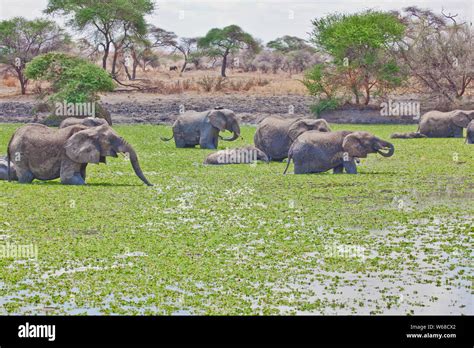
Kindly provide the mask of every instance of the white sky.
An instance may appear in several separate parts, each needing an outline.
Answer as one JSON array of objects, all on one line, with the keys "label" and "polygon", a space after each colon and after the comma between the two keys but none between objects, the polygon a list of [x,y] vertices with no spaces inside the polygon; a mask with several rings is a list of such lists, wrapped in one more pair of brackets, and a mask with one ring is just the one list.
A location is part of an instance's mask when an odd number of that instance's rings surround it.
[{"label": "white sky", "polygon": [[[161,28],[175,32],[178,36],[187,37],[202,36],[210,29],[214,27],[222,27],[232,24],[236,24],[240,26],[246,31],[265,42],[284,35],[292,35],[307,39],[311,28],[311,20],[317,17],[321,17],[333,12],[350,13],[362,11],[368,9],[384,10],[399,9],[411,5],[416,5],[423,8],[429,8],[439,13],[443,8],[445,13],[458,14],[458,18],[471,22],[474,21],[473,0],[336,0],[299,0],[293,1],[281,0],[156,0],[157,9],[154,14],[148,17],[148,21]],[[43,15],[42,11],[47,5],[48,0],[0,0],[0,19],[6,19],[16,16],[23,16],[30,19]],[[56,16],[59,22],[63,25],[63,21]]]}]

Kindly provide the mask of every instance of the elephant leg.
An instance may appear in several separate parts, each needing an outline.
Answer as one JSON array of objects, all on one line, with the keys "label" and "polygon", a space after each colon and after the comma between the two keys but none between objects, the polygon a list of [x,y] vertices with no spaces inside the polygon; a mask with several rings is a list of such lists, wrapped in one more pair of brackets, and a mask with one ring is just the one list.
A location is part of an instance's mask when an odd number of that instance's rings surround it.
[{"label": "elephant leg", "polygon": [[344,165],[342,164],[340,165],[339,165],[333,168],[333,173],[336,174],[342,174],[344,169]]},{"label": "elephant leg", "polygon": [[351,174],[357,174],[357,165],[356,165],[354,160],[348,160],[350,161],[345,161],[343,162],[343,166],[346,172],[346,173]]},{"label": "elephant leg", "polygon": [[17,169],[17,175],[19,184],[20,183],[30,183],[34,180],[34,176],[32,172],[28,170],[23,170]]},{"label": "elephant leg", "polygon": [[203,127],[200,131],[199,144],[202,149],[217,149],[218,139],[218,132],[214,131],[213,127],[211,126],[206,126],[208,127]]},{"label": "elephant leg", "polygon": [[86,180],[86,172],[87,164],[88,163],[84,164],[81,165],[80,174],[84,181]]},{"label": "elephant leg", "polygon": [[60,175],[60,179],[62,184],[71,185],[85,185],[85,179],[81,175],[82,168],[83,164],[73,162],[69,160],[64,160],[61,164]]},{"label": "elephant leg", "polygon": [[455,127],[453,132],[454,134],[453,136],[456,138],[463,138],[463,128],[461,127]]}]

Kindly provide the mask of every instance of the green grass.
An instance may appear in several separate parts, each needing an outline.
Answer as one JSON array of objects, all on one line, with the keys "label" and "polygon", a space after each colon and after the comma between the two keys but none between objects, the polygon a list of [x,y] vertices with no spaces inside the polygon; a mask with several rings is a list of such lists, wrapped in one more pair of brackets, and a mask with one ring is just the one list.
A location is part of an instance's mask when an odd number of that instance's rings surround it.
[{"label": "green grass", "polygon": [[[154,187],[146,187],[134,174],[130,164],[122,158],[108,160],[108,165],[89,165],[87,187],[62,186],[56,181],[27,184],[0,182],[0,245],[35,245],[38,249],[38,260],[0,256],[0,314],[196,314],[399,313],[403,314],[472,313],[471,293],[474,178],[474,146],[465,145],[461,139],[428,139],[394,140],[396,151],[391,159],[372,154],[360,164],[359,175],[282,175],[286,163],[221,166],[203,166],[202,161],[210,151],[197,149],[176,149],[173,142],[164,143],[158,138],[171,134],[170,127],[136,125],[114,127],[138,151],[142,168]],[[392,132],[413,130],[414,126],[336,125],[335,129],[367,130],[387,140]],[[10,136],[18,126],[1,124],[0,129],[0,149],[5,149]],[[219,145],[235,147],[252,142],[254,127],[243,127],[244,140]]]}]

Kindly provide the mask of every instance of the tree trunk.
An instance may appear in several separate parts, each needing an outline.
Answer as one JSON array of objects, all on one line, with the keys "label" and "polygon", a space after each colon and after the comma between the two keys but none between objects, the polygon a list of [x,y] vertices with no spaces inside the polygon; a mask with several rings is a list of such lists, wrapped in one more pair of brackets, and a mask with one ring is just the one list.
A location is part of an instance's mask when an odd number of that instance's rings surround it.
[{"label": "tree trunk", "polygon": [[226,71],[227,61],[227,57],[229,53],[229,50],[227,49],[224,54],[223,57],[222,65],[221,70],[221,75],[222,77],[226,77]]},{"label": "tree trunk", "polygon": [[23,95],[27,94],[26,93],[26,88],[28,80],[25,77],[22,72],[21,68],[16,68],[15,66],[16,73],[17,71],[17,76],[20,83],[21,93]]},{"label": "tree trunk", "polygon": [[110,48],[110,42],[106,42],[106,44],[104,48],[104,52],[102,60],[102,66],[104,70],[107,70],[107,62],[109,54]]},{"label": "tree trunk", "polygon": [[187,60],[186,57],[183,65],[183,66],[181,70],[181,72],[182,74],[185,70],[187,64]]}]

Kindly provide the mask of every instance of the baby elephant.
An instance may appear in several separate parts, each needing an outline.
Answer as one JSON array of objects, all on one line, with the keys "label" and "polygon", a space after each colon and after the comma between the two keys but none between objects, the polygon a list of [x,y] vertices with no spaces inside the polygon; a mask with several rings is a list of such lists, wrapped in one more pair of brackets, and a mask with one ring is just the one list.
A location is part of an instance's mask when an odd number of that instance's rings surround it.
[{"label": "baby elephant", "polygon": [[[394,146],[390,143],[380,139],[367,132],[340,131],[327,133],[315,131],[308,131],[299,136],[291,146],[288,155],[288,162],[284,173],[285,175],[292,158],[294,162],[294,174],[317,173],[323,172],[333,169],[333,173],[342,173],[344,169],[348,174],[357,174],[356,162],[358,158],[365,158],[370,153],[378,153],[385,157],[389,157],[393,155],[394,151]],[[382,149],[387,149],[387,152],[383,152]]]},{"label": "baby elephant", "polygon": [[390,138],[395,139],[406,139],[423,138],[427,138],[427,136],[418,132],[409,132],[405,133],[395,133],[391,134]]},{"label": "baby elephant", "polygon": [[473,120],[468,124],[467,128],[466,141],[464,141],[468,144],[474,144],[474,120]]},{"label": "baby elephant", "polygon": [[[0,180],[18,180],[16,173],[16,169],[15,168],[14,163],[10,162],[10,170],[9,170],[8,165],[8,161],[6,156],[2,157],[0,157]],[[9,173],[10,171],[10,178],[8,173]]]},{"label": "baby elephant", "polygon": [[247,146],[245,147],[222,150],[209,154],[205,160],[204,159],[204,164],[218,165],[225,164],[234,164],[251,163],[258,160],[269,162],[267,155],[262,151],[252,146]]}]

